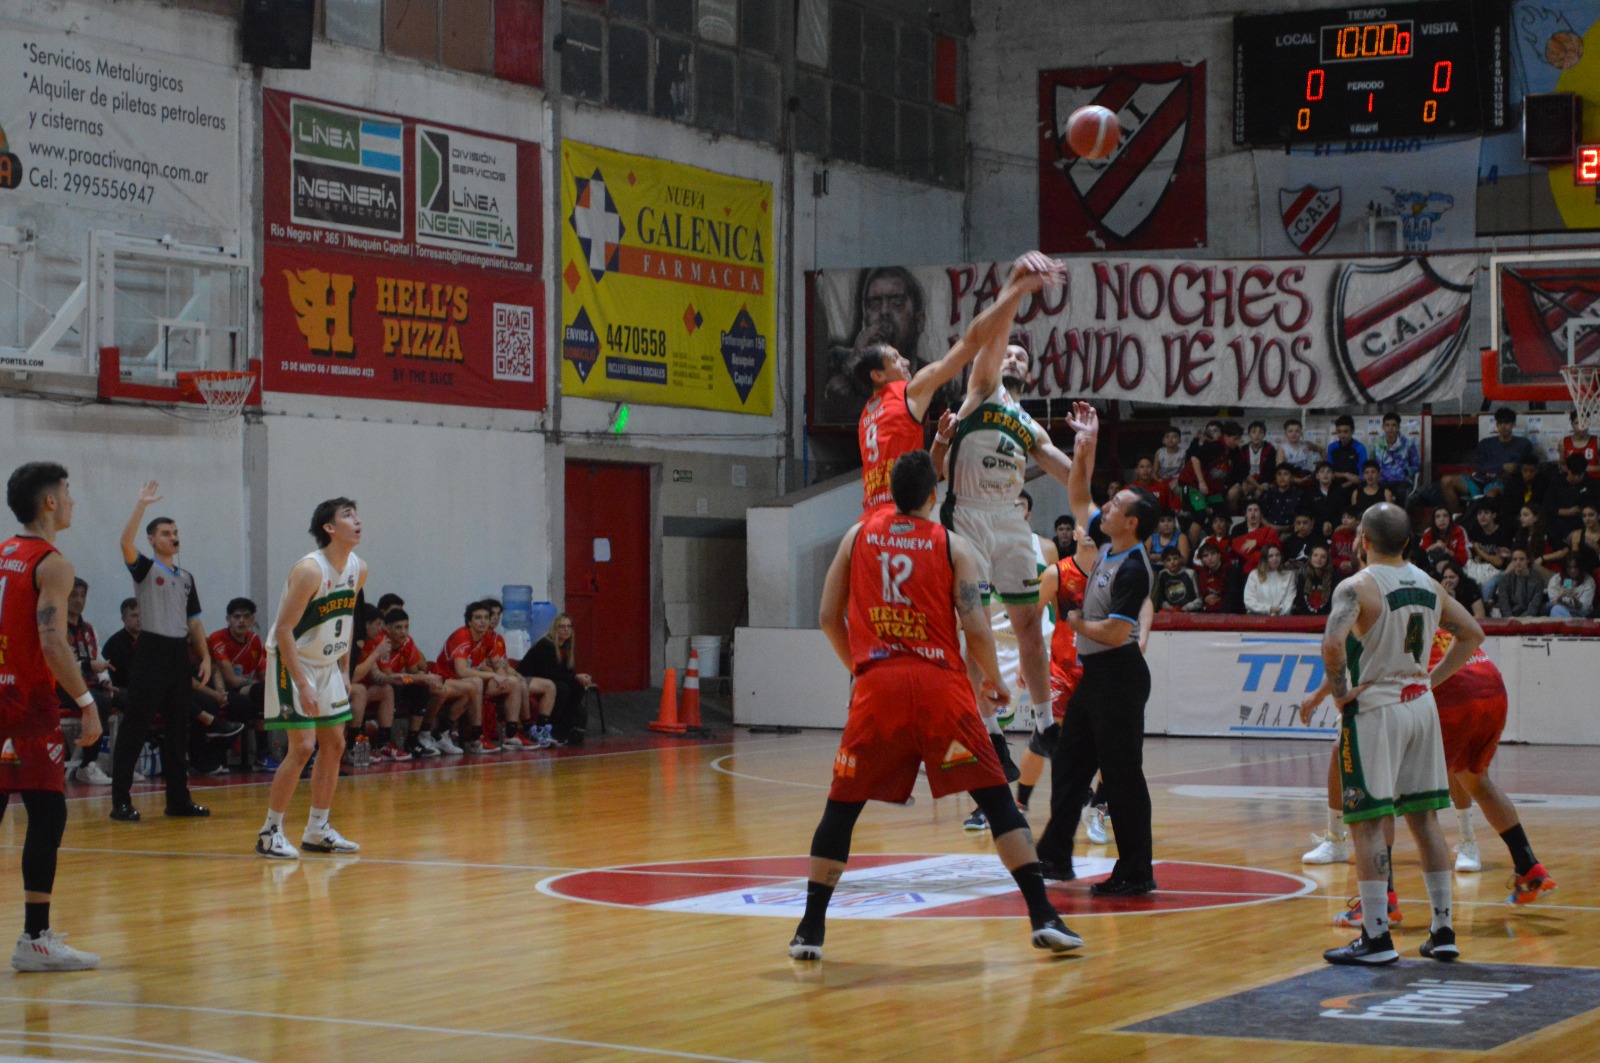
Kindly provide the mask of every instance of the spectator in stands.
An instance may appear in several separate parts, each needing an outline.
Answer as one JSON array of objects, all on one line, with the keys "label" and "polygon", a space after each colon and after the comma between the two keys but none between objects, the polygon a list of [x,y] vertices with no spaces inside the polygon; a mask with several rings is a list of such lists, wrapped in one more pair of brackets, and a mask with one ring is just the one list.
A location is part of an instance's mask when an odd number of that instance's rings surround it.
[{"label": "spectator in stands", "polygon": [[1178,520],[1175,512],[1168,510],[1160,513],[1156,530],[1146,542],[1147,555],[1153,558],[1162,558],[1168,549],[1177,552],[1182,560],[1187,564],[1191,558],[1192,547],[1185,533],[1178,528]]},{"label": "spectator in stands", "polygon": [[1401,420],[1398,412],[1388,411],[1382,417],[1382,435],[1375,444],[1372,455],[1380,469],[1380,482],[1390,493],[1395,503],[1404,507],[1416,485],[1421,468],[1420,450],[1414,440],[1401,435]]},{"label": "spectator in stands", "polygon": [[1054,530],[1053,540],[1057,549],[1059,558],[1064,559],[1075,555],[1077,548],[1077,541],[1075,532],[1076,524],[1075,518],[1070,514],[1062,514],[1056,518],[1053,526]]},{"label": "spectator in stands", "polygon": [[1327,615],[1331,608],[1333,591],[1338,581],[1331,565],[1329,547],[1317,545],[1311,549],[1309,561],[1299,574],[1297,592],[1291,611],[1296,615]]},{"label": "spectator in stands", "polygon": [[1464,502],[1481,496],[1525,462],[1537,463],[1539,455],[1529,440],[1515,435],[1517,413],[1509,407],[1500,407],[1494,413],[1496,434],[1479,441],[1476,447],[1474,472],[1463,476],[1445,476],[1440,483],[1446,502],[1452,512],[1461,512]]},{"label": "spectator in stands", "polygon": [[1452,510],[1447,506],[1441,505],[1434,508],[1432,524],[1424,533],[1421,540],[1421,547],[1436,567],[1441,560],[1449,559],[1464,567],[1470,558],[1468,537],[1463,529],[1455,522]]},{"label": "spectator in stands", "polygon": [[1583,524],[1581,515],[1584,505],[1592,501],[1600,501],[1600,485],[1588,477],[1585,454],[1575,453],[1564,458],[1563,477],[1550,485],[1545,495],[1543,513],[1546,531],[1552,541],[1563,542]]},{"label": "spectator in stands", "polygon": [[1516,470],[1504,478],[1502,491],[1499,499],[1504,521],[1509,524],[1515,522],[1517,510],[1526,505],[1542,510],[1553,479],[1551,472],[1542,468],[1537,461],[1529,461],[1518,466]]},{"label": "spectator in stands", "polygon": [[1243,611],[1242,592],[1242,580],[1236,564],[1227,563],[1217,543],[1208,539],[1201,544],[1198,550],[1200,562],[1194,573],[1197,590],[1202,600],[1201,611],[1209,613],[1237,613]]},{"label": "spectator in stands", "polygon": [[[258,765],[257,757],[266,753],[257,736],[265,734],[262,726],[265,688],[262,682],[266,663],[265,647],[256,629],[257,606],[246,597],[236,597],[227,603],[226,625],[208,635],[208,647],[213,659],[212,686],[222,697],[218,705],[228,721],[243,724],[242,765],[247,769]],[[263,770],[276,770],[276,763],[269,769],[261,762]]]},{"label": "spectator in stands", "polygon": [[1245,508],[1245,526],[1234,533],[1231,539],[1230,548],[1240,564],[1242,574],[1248,576],[1257,568],[1261,560],[1263,550],[1270,546],[1282,548],[1277,531],[1264,522],[1260,503],[1250,502]]},{"label": "spectator in stands", "polygon": [[1476,527],[1469,537],[1468,560],[1464,567],[1467,573],[1492,594],[1491,581],[1504,570],[1510,558],[1513,542],[1512,529],[1501,525],[1498,506],[1486,504],[1477,508],[1472,522]]},{"label": "spectator in stands", "polygon": [[1549,539],[1546,533],[1542,516],[1531,506],[1523,506],[1519,512],[1518,527],[1513,536],[1512,549],[1520,546],[1528,552],[1531,570],[1541,579],[1547,580],[1552,575],[1560,571],[1563,562],[1569,551],[1565,541]]},{"label": "spectator in stands", "polygon": [[1600,568],[1600,502],[1585,505],[1582,510],[1582,526],[1570,535],[1567,541],[1569,553],[1578,556],[1584,570],[1592,572]]},{"label": "spectator in stands", "polygon": [[1283,552],[1281,547],[1275,545],[1264,548],[1262,562],[1245,582],[1244,599],[1247,612],[1254,615],[1282,616],[1290,614],[1296,597],[1297,583],[1294,573],[1283,567]]},{"label": "spectator in stands", "polygon": [[1485,602],[1479,585],[1463,572],[1461,567],[1452,560],[1442,563],[1439,578],[1444,589],[1477,618],[1482,619],[1487,617]]},{"label": "spectator in stands", "polygon": [[1330,558],[1336,577],[1341,580],[1353,573],[1356,567],[1355,546],[1356,533],[1360,523],[1360,514],[1353,508],[1347,507],[1342,516],[1340,526],[1336,529],[1330,540]]},{"label": "spectator in stands", "polygon": [[1395,502],[1394,496],[1391,491],[1380,483],[1380,469],[1377,461],[1370,459],[1363,463],[1361,471],[1362,481],[1350,492],[1348,506],[1356,511],[1358,518],[1368,509],[1381,502]]},{"label": "spectator in stands", "polygon": [[1216,546],[1225,564],[1234,560],[1230,533],[1232,518],[1221,512],[1212,514],[1209,523],[1209,532],[1197,544],[1191,560],[1196,569],[1202,563],[1201,552],[1208,542]]},{"label": "spectator in stands", "polygon": [[1324,538],[1330,537],[1341,520],[1342,514],[1348,503],[1348,491],[1341,491],[1336,484],[1332,466],[1324,461],[1317,464],[1312,482],[1301,505],[1308,506],[1313,517],[1315,528]]},{"label": "spectator in stands", "polygon": [[1194,612],[1202,609],[1203,605],[1193,573],[1187,570],[1183,556],[1174,548],[1169,547],[1159,554],[1162,568],[1157,572],[1152,597],[1158,612]]},{"label": "spectator in stands", "polygon": [[519,663],[518,670],[522,675],[554,684],[554,708],[545,726],[552,729],[546,734],[558,743],[580,744],[585,736],[578,725],[583,715],[582,699],[586,691],[595,685],[591,675],[575,672],[575,627],[569,614],[561,613],[556,616],[548,632],[535,643]]},{"label": "spectator in stands", "polygon": [[[93,627],[83,616],[89,589],[88,583],[80,577],[74,579],[73,588],[67,599],[67,634],[77,660],[80,672],[96,705],[98,717],[107,726],[112,712],[122,710],[127,704],[126,692],[115,687],[111,679],[109,662],[101,656],[96,634]],[[112,780],[98,764],[99,742],[78,750],[78,764],[72,765],[69,758],[68,777],[83,784],[109,786]],[[58,685],[57,694],[62,713],[76,716],[80,710],[73,697]],[[0,659],[4,648],[0,647]]]},{"label": "spectator in stands", "polygon": [[1264,521],[1282,536],[1291,531],[1296,513],[1301,509],[1303,498],[1302,492],[1294,483],[1294,467],[1286,462],[1279,462],[1274,471],[1274,482],[1263,490],[1259,497]]},{"label": "spectator in stands", "polygon": [[1580,424],[1576,410],[1569,412],[1570,434],[1564,437],[1561,444],[1561,458],[1563,462],[1575,454],[1580,455],[1584,458],[1586,475],[1590,477],[1600,477],[1600,440],[1591,434],[1586,423]]},{"label": "spectator in stands", "polygon": [[1327,540],[1314,528],[1314,520],[1310,513],[1302,511],[1294,514],[1292,531],[1282,539],[1282,548],[1286,567],[1297,571],[1305,566],[1309,561],[1311,549],[1317,546],[1327,546]]},{"label": "spectator in stands", "polygon": [[1536,617],[1542,614],[1545,604],[1545,582],[1531,570],[1529,553],[1523,549],[1514,549],[1507,568],[1496,583],[1493,598],[1493,615],[1505,619]]},{"label": "spectator in stands", "polygon": [[1186,462],[1184,453],[1181,447],[1181,431],[1175,426],[1170,425],[1163,431],[1162,444],[1153,457],[1156,476],[1165,481],[1176,497],[1178,489],[1178,478]]},{"label": "spectator in stands", "polygon": [[[1176,511],[1179,505],[1177,497],[1165,481],[1156,475],[1153,462],[1150,458],[1140,458],[1136,464],[1135,473],[1132,485],[1145,489],[1154,497],[1160,510],[1169,510]],[[1113,493],[1107,497],[1115,497]]]},{"label": "spectator in stands", "polygon": [[[1214,512],[1224,512],[1229,490],[1232,486],[1234,469],[1233,454],[1241,430],[1237,422],[1208,422],[1206,435],[1196,438],[1189,448],[1187,464],[1179,475],[1180,495],[1184,511],[1195,525],[1200,525],[1205,516]],[[1191,526],[1190,535],[1196,534]]]},{"label": "spectator in stands", "polygon": [[1595,581],[1591,574],[1584,570],[1578,557],[1569,555],[1565,560],[1561,571],[1551,576],[1547,586],[1548,615],[1555,618],[1588,618],[1593,610],[1595,590]]},{"label": "spectator in stands", "polygon": [[102,655],[110,667],[115,685],[123,690],[127,689],[133,670],[133,652],[141,633],[141,618],[136,598],[128,597],[121,602],[120,613],[123,627],[107,639],[102,649]]},{"label": "spectator in stands", "polygon": [[1264,422],[1257,420],[1250,423],[1247,430],[1247,441],[1236,451],[1234,472],[1235,486],[1230,492],[1230,503],[1236,512],[1242,502],[1256,498],[1273,482],[1278,461],[1275,447],[1266,440],[1266,426]]},{"label": "spectator in stands", "polygon": [[1326,459],[1333,470],[1336,482],[1343,490],[1345,495],[1361,483],[1361,468],[1369,460],[1365,446],[1354,438],[1354,421],[1350,415],[1340,415],[1335,422],[1335,438],[1327,446]]},{"label": "spectator in stands", "polygon": [[1284,422],[1284,444],[1279,451],[1280,460],[1289,464],[1295,469],[1295,482],[1303,489],[1308,487],[1320,458],[1317,449],[1303,441],[1303,424],[1298,418],[1290,418]]}]

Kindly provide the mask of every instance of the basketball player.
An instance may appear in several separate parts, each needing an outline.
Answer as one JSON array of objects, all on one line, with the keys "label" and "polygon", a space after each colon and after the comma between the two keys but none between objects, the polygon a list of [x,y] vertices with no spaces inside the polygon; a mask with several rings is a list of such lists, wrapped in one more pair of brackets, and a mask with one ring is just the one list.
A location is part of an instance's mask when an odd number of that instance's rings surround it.
[{"label": "basketball player", "polygon": [[[1323,953],[1330,964],[1366,966],[1396,963],[1399,957],[1390,937],[1387,898],[1391,861],[1384,842],[1384,824],[1403,814],[1420,850],[1424,884],[1432,910],[1429,939],[1419,950],[1424,957],[1449,962],[1459,955],[1453,928],[1450,854],[1435,813],[1449,803],[1448,778],[1433,689],[1456,674],[1485,638],[1475,619],[1428,575],[1403,559],[1411,528],[1406,511],[1390,503],[1380,503],[1363,514],[1356,540],[1368,563],[1336,588],[1321,649],[1329,688],[1341,712],[1340,759],[1344,819],[1354,844],[1362,918],[1361,935],[1349,944]],[[1430,676],[1426,657],[1433,633],[1441,627],[1455,639]]]},{"label": "basketball player", "polygon": [[853,367],[859,382],[873,391],[858,421],[858,442],[863,463],[863,511],[893,507],[888,476],[895,460],[903,452],[924,447],[924,418],[934,397],[944,385],[956,377],[989,345],[1004,342],[1022,296],[1040,291],[1058,276],[1062,267],[1041,252],[1029,251],[1014,262],[1007,282],[992,305],[975,317],[964,336],[939,360],[922,367],[913,375],[905,355],[886,342],[874,342],[865,348]]},{"label": "basketball player", "polygon": [[1000,704],[1005,701],[987,617],[980,602],[973,552],[963,538],[930,521],[937,482],[929,454],[915,449],[896,459],[890,485],[896,509],[871,512],[846,533],[827,572],[819,620],[838,657],[855,675],[849,718],[834,765],[834,776],[825,811],[812,839],[805,914],[790,944],[789,956],[798,960],[821,960],[827,905],[847,863],[854,824],[868,799],[904,804],[923,764],[935,798],[966,789],[986,813],[999,855],[1027,901],[1034,947],[1062,953],[1083,944],[1063,923],[1048,898],[1027,823],[1013,802],[998,760],[975,711],[957,636],[957,622],[966,635],[968,654],[981,671],[983,696]]},{"label": "basketball player", "polygon": [[266,728],[288,730],[288,747],[269,790],[269,811],[256,843],[256,852],[272,859],[298,859],[298,854],[282,832],[282,823],[303,768],[315,749],[319,752],[311,776],[311,812],[300,843],[306,852],[345,854],[359,852],[359,845],[342,837],[328,822],[345,743],[344,725],[352,716],[345,678],[354,631],[356,599],[367,578],[367,566],[353,552],[362,535],[355,501],[342,497],[322,501],[314,511],[309,528],[319,548],[294,564],[280,601],[268,651],[267,674],[271,683],[265,705]]},{"label": "basketball player", "polygon": [[77,744],[87,749],[100,741],[101,723],[66,632],[67,600],[74,587],[74,568],[54,546],[56,535],[70,527],[74,502],[70,494],[67,469],[56,463],[35,462],[19,466],[8,479],[7,503],[24,530],[0,544],[0,755],[0,816],[13,792],[20,795],[28,820],[21,861],[24,890],[25,927],[14,948],[11,966],[22,972],[87,970],[98,966],[99,956],[70,947],[50,927],[50,909],[58,852],[68,816],[64,797],[65,741],[61,730],[57,683],[81,710],[82,732]]},{"label": "basketball player", "polygon": [[[1082,665],[1077,653],[1075,634],[1069,624],[1055,624],[1051,630],[1050,653],[1052,711],[1050,718],[1037,720],[1021,760],[1016,795],[1018,806],[1026,812],[1046,760],[1053,755],[1066,705],[1082,674]],[[1058,560],[1041,578],[1041,594],[1045,601],[1054,603],[1058,617],[1068,610],[1081,608],[1087,574],[1080,568],[1076,551],[1073,556]]]}]

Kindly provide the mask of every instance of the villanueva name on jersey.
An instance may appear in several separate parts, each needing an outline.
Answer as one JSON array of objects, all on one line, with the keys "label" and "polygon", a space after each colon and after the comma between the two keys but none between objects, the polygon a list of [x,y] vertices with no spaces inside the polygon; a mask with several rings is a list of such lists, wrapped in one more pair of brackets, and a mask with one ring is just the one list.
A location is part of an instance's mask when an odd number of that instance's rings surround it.
[{"label": "villanueva name on jersey", "polygon": [[889,535],[885,535],[874,532],[866,532],[865,538],[868,545],[895,549],[906,550],[933,551],[934,543],[931,538]]}]

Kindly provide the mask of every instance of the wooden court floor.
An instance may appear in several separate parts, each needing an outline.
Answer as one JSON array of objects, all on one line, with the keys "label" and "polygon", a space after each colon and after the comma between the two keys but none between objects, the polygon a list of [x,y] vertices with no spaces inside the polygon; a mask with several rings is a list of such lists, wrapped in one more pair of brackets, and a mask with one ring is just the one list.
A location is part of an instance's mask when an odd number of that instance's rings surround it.
[{"label": "wooden court floor", "polygon": [[[341,779],[333,823],[364,847],[360,857],[273,863],[252,854],[266,787],[250,778],[196,790],[215,815],[208,821],[164,820],[157,793],[135,798],[147,815],[137,826],[109,822],[106,792],[73,792],[53,922],[104,959],[93,973],[0,976],[0,1059],[137,1060],[753,1060],[1312,1060],[1350,1054],[1349,1046],[1241,1038],[1223,1023],[1199,1036],[1120,1032],[1129,1023],[1324,968],[1319,953],[1351,936],[1329,925],[1355,887],[1350,867],[1303,868],[1298,859],[1321,824],[1327,745],[1303,741],[1151,740],[1147,747],[1163,904],[1091,901],[1081,881],[1052,888],[1086,947],[1056,960],[1031,948],[987,836],[963,834],[964,799],[930,800],[923,783],[914,807],[869,806],[856,833],[853,864],[883,877],[851,894],[850,914],[892,913],[893,918],[831,918],[823,964],[795,965],[785,957],[810,836],[821,807],[838,735],[752,736],[741,732],[698,743],[622,737],[555,754],[473,759]],[[1463,964],[1421,970],[1460,977],[1476,963],[1600,968],[1600,861],[1593,855],[1600,804],[1600,749],[1506,747],[1492,771],[1512,794],[1546,795],[1522,811],[1529,838],[1561,887],[1535,907],[1506,907],[1507,853],[1479,816],[1485,871],[1456,877]],[[1490,1052],[1496,1060],[1593,1059],[1600,1053],[1600,1013],[1589,1011]],[[1414,851],[1404,839],[1395,852],[1407,925],[1396,938],[1413,961],[1428,920]],[[20,808],[0,825],[14,928],[20,929]],[[1364,1059],[1471,1059],[1471,1052],[1362,1047]],[[308,800],[303,786],[285,826],[297,840]],[[939,905],[975,883],[978,897]]]}]

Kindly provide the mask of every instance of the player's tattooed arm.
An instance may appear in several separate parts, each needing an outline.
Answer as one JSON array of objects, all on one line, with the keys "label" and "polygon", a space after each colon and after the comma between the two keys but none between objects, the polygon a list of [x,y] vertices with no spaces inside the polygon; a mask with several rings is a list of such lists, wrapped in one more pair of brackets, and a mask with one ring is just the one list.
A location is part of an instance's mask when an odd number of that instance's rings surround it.
[{"label": "player's tattooed arm", "polygon": [[41,631],[49,630],[54,627],[59,612],[55,605],[42,603],[39,607],[36,614],[38,626]]},{"label": "player's tattooed arm", "polygon": [[957,604],[958,612],[964,617],[973,611],[981,608],[981,593],[977,584],[969,580],[959,580],[957,584]]},{"label": "player's tattooed arm", "polygon": [[1351,690],[1347,673],[1347,655],[1344,640],[1351,630],[1360,610],[1359,592],[1355,580],[1347,580],[1335,589],[1330,613],[1326,624],[1322,648],[1325,671],[1331,694],[1338,703],[1350,698]]}]

